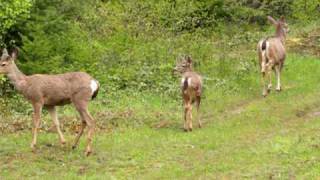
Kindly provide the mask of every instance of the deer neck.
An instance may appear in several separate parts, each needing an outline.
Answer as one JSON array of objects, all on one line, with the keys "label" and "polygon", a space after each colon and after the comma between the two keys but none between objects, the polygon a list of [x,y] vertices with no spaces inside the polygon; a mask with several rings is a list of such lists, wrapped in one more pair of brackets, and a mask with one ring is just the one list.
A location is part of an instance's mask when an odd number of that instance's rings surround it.
[{"label": "deer neck", "polygon": [[14,62],[13,65],[12,70],[7,74],[7,78],[8,77],[10,81],[18,91],[22,91],[25,87],[27,83],[26,80],[26,75],[23,74],[18,68]]},{"label": "deer neck", "polygon": [[190,72],[194,71],[191,69],[193,68],[186,68],[183,73]]},{"label": "deer neck", "polygon": [[276,31],[276,35],[275,36],[280,39],[280,41],[283,43],[281,44],[285,44],[286,37],[286,33],[284,31],[281,27],[278,27]]}]

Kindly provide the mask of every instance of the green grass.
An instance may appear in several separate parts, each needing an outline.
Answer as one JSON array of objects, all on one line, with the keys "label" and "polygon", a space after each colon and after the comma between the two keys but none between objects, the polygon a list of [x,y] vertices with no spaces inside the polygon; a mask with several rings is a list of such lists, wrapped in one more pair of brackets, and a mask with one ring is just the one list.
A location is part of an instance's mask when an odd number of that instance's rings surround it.
[{"label": "green grass", "polygon": [[[316,58],[290,54],[287,60],[283,75],[283,90],[280,94],[274,91],[266,98],[262,98],[258,74],[250,75],[254,81],[253,87],[249,89],[227,94],[207,88],[205,98],[202,105],[202,116],[205,123],[202,129],[195,128],[192,133],[186,133],[182,131],[182,109],[181,104],[167,97],[147,94],[139,96],[122,96],[115,104],[101,105],[101,100],[95,102],[91,109],[97,117],[98,124],[102,125],[108,121],[119,122],[117,128],[101,129],[96,133],[94,143],[95,153],[88,158],[84,157],[85,138],[82,139],[79,148],[71,151],[71,144],[76,134],[67,129],[65,133],[68,143],[64,148],[59,145],[57,135],[53,133],[41,132],[39,136],[38,150],[35,154],[28,148],[31,141],[31,131],[25,130],[10,134],[3,134],[0,139],[0,177],[5,179],[30,178],[38,179],[42,178],[57,179],[65,178],[74,179],[82,178],[97,179],[105,178],[110,179],[173,179],[256,178],[261,179],[272,178],[287,179],[295,177],[299,179],[315,179],[320,176],[320,144],[319,135],[320,123],[319,109],[320,102],[319,98],[320,78],[316,75],[320,73],[320,61]],[[68,107],[63,114],[75,114]],[[111,112],[118,107],[118,111],[108,115],[100,112]],[[45,116],[45,121],[50,121]]]}]

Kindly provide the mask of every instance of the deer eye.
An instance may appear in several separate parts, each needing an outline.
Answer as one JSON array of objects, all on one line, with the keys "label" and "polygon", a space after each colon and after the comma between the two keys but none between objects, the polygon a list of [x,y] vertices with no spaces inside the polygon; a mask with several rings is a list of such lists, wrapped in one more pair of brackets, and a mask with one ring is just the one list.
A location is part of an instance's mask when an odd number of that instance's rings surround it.
[{"label": "deer eye", "polygon": [[6,66],[6,63],[2,63],[1,65],[2,67]]}]

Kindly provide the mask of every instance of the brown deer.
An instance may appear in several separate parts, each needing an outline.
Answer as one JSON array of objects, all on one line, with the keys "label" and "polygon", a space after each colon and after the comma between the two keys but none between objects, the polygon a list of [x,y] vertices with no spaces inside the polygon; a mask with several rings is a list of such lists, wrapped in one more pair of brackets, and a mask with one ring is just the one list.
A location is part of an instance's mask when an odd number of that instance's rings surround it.
[{"label": "brown deer", "polygon": [[196,104],[197,112],[198,124],[201,129],[202,125],[200,118],[199,109],[201,100],[202,88],[203,84],[202,81],[202,77],[197,73],[193,71],[192,64],[192,60],[190,56],[186,56],[178,62],[176,66],[173,71],[174,71],[174,73],[178,72],[182,75],[181,84],[182,95],[184,108],[184,130],[187,131],[192,131],[192,105],[195,101]]},{"label": "brown deer", "polygon": [[[285,44],[286,34],[290,31],[284,17],[283,16],[277,21],[268,15],[268,20],[275,26],[276,32],[274,36],[263,39],[259,41],[257,49],[258,53],[262,76],[263,90],[263,97],[267,96],[270,92],[272,87],[272,81],[271,77],[272,69],[274,70],[277,78],[277,85],[276,90],[281,92],[281,83],[280,81],[281,71],[283,67],[286,56]],[[267,78],[269,78],[269,83],[267,86],[266,81]]]},{"label": "brown deer", "polygon": [[43,107],[47,108],[52,118],[57,130],[61,143],[65,145],[65,139],[61,131],[59,121],[57,117],[56,106],[61,106],[72,103],[81,116],[82,123],[81,128],[74,142],[73,149],[77,147],[79,140],[83,133],[85,127],[88,126],[89,130],[88,129],[87,145],[85,153],[88,155],[92,152],[92,140],[95,129],[95,122],[94,120],[88,111],[88,105],[89,101],[97,96],[99,88],[99,83],[86,73],[80,72],[76,72],[54,75],[37,74],[28,76],[23,74],[18,68],[15,63],[18,53],[17,48],[9,55],[6,49],[4,49],[0,60],[0,74],[6,74],[10,81],[21,94],[32,104],[34,112],[33,117],[33,122],[34,126],[32,131],[33,133],[33,137],[31,147],[34,151],[37,141],[37,135],[40,124],[41,112]]}]

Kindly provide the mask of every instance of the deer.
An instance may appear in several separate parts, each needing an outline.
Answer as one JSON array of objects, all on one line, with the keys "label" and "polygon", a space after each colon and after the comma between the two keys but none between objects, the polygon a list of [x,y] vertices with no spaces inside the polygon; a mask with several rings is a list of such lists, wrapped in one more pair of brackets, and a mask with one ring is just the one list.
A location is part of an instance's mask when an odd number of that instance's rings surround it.
[{"label": "deer", "polygon": [[82,122],[80,129],[75,139],[72,149],[76,148],[84,131],[85,127],[88,127],[87,142],[85,153],[88,157],[92,152],[92,142],[95,129],[95,122],[88,110],[88,105],[91,99],[93,99],[97,96],[99,89],[99,82],[86,73],[82,72],[68,72],[70,73],[52,75],[42,74],[26,75],[19,70],[15,62],[17,61],[18,53],[18,49],[15,48],[9,56],[9,52],[4,47],[0,61],[0,74],[6,75],[17,91],[21,93],[32,105],[33,109],[33,115],[32,117],[33,121],[31,149],[34,151],[36,149],[37,137],[41,119],[41,113],[43,108],[47,109],[52,119],[58,133],[61,144],[64,145],[66,141],[60,128],[60,123],[57,116],[56,106],[63,106],[67,104],[73,104],[80,115]]},{"label": "deer", "polygon": [[183,101],[184,111],[184,131],[189,132],[191,132],[193,128],[192,123],[192,106],[195,102],[197,113],[198,125],[200,129],[202,126],[199,111],[201,100],[203,81],[202,83],[202,78],[199,74],[194,71],[193,72],[192,64],[192,60],[190,56],[184,56],[182,59],[181,57],[179,63],[178,61],[173,71],[174,74],[179,74],[182,76],[181,79],[181,93]]},{"label": "deer", "polygon": [[[257,48],[262,77],[263,90],[262,94],[265,98],[270,92],[272,87],[272,82],[271,73],[273,69],[276,75],[277,81],[276,91],[281,92],[281,83],[280,81],[281,77],[281,73],[286,57],[286,53],[285,44],[286,36],[289,31],[288,25],[285,20],[283,16],[278,20],[276,20],[270,16],[266,17],[270,23],[274,26],[276,30],[275,35],[271,37],[265,38],[259,41]],[[267,78],[269,79],[269,85],[266,84]]]}]

